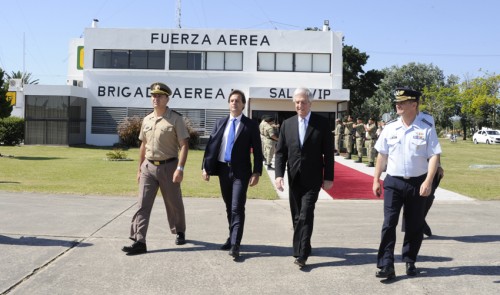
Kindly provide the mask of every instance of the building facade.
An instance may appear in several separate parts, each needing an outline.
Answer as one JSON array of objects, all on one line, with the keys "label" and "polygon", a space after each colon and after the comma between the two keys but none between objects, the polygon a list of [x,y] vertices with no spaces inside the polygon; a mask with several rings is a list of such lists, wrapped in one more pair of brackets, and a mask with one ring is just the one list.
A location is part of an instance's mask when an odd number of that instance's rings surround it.
[{"label": "building facade", "polygon": [[[325,28],[320,31],[260,30],[174,29],[121,29],[92,27],[85,30],[84,37],[70,41],[70,56],[68,66],[68,85],[65,93],[59,89],[34,85],[18,94],[18,99],[24,97],[23,112],[29,129],[33,124],[28,124],[33,118],[29,109],[32,104],[33,97],[54,97],[53,91],[57,91],[61,105],[67,105],[68,125],[76,126],[75,116],[85,134],[84,142],[91,145],[108,146],[119,142],[116,127],[124,118],[135,116],[143,117],[152,111],[149,85],[154,82],[165,82],[173,91],[169,106],[187,117],[202,136],[208,136],[216,119],[228,114],[228,95],[232,89],[240,89],[247,95],[247,102],[244,114],[258,121],[264,115],[272,115],[279,122],[295,114],[292,99],[293,90],[298,87],[309,87],[315,95],[312,110],[330,119],[332,130],[336,119],[346,110],[350,91],[342,88],[342,34]],[[84,108],[76,115],[75,103]],[[63,144],[75,143],[71,140]]]}]

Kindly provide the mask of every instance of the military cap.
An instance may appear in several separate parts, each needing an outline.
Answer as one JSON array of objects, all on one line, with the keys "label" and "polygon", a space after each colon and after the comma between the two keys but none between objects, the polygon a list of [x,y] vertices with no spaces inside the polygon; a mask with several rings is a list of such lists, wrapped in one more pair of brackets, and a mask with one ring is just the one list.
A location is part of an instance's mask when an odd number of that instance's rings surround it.
[{"label": "military cap", "polygon": [[165,84],[160,82],[155,82],[150,86],[151,92],[151,94],[164,94],[168,96],[170,96],[172,93],[171,89]]},{"label": "military cap", "polygon": [[394,91],[395,98],[395,102],[401,102],[409,100],[416,100],[418,101],[421,95],[422,94],[418,91],[408,88],[396,88],[395,93]]}]

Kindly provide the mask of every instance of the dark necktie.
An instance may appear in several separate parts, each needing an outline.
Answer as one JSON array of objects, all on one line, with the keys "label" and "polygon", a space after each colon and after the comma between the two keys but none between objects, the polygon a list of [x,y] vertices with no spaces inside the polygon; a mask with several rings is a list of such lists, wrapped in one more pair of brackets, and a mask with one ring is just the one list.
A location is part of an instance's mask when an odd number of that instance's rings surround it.
[{"label": "dark necktie", "polygon": [[231,161],[231,153],[235,138],[236,120],[234,117],[232,120],[231,118],[231,124],[227,139],[227,143],[225,153],[224,159],[226,163]]},{"label": "dark necktie", "polygon": [[306,133],[307,124],[307,120],[305,118],[301,118],[300,120],[299,129],[299,133],[300,145],[302,146],[304,142],[305,133]]}]

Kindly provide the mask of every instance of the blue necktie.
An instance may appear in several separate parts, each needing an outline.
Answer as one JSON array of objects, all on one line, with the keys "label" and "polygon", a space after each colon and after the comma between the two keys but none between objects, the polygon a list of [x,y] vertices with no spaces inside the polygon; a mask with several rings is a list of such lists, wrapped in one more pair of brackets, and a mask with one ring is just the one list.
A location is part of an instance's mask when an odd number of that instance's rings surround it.
[{"label": "blue necktie", "polygon": [[227,143],[225,153],[224,159],[226,162],[230,162],[231,160],[231,153],[235,138],[236,120],[234,117],[232,120],[231,118],[231,124],[227,139]]}]

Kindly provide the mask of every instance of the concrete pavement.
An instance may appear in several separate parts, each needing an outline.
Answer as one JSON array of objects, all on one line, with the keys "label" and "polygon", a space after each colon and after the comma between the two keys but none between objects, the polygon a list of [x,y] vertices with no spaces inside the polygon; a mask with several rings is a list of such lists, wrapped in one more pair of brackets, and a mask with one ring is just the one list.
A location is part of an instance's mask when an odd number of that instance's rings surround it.
[{"label": "concrete pavement", "polygon": [[[291,248],[292,229],[286,191],[279,194],[280,201],[247,200],[247,217],[240,261],[233,261],[226,251],[218,250],[226,238],[227,226],[222,199],[185,198],[185,203],[188,227],[186,245],[178,246],[174,244],[175,235],[169,234],[163,201],[158,197],[154,207],[148,234],[148,254],[130,257],[125,255],[120,248],[131,243],[127,238],[130,222],[136,206],[136,198],[63,195],[0,192],[0,294],[280,294],[469,294],[491,294],[500,292],[500,229],[498,225],[500,202],[482,202],[441,189],[427,219],[436,235],[425,240],[420,255],[418,266],[422,272],[417,278],[408,278],[404,273],[404,263],[396,264],[397,280],[384,282],[374,277],[376,256],[383,214],[382,201],[374,200],[361,201],[333,200],[323,191],[317,204],[312,254],[306,267],[300,270],[293,263]],[[373,169],[336,156],[337,162],[373,176]],[[401,233],[396,248],[396,254],[400,255]],[[269,178],[274,179],[273,170],[269,170]]]},{"label": "concrete pavement", "polygon": [[[376,269],[375,264],[382,220],[382,201],[319,200],[317,204],[315,227],[312,241],[313,253],[304,269],[300,271],[291,258],[292,225],[287,200],[247,200],[247,214],[241,260],[234,262],[226,251],[217,250],[225,240],[227,228],[222,199],[185,198],[188,229],[186,245],[178,246],[174,244],[175,235],[169,234],[163,201],[158,198],[153,210],[147,241],[149,253],[129,258],[119,249],[131,243],[127,238],[130,221],[135,209],[135,198],[14,193],[0,192],[0,294],[11,294],[453,294],[498,294],[500,290],[500,202],[487,202],[464,200],[437,200],[427,218],[435,235],[424,240],[417,266],[422,271],[418,277],[410,278],[404,275],[404,263],[396,263],[397,279],[391,282],[382,282],[374,276]],[[399,259],[402,235],[398,234],[396,253]]]}]

